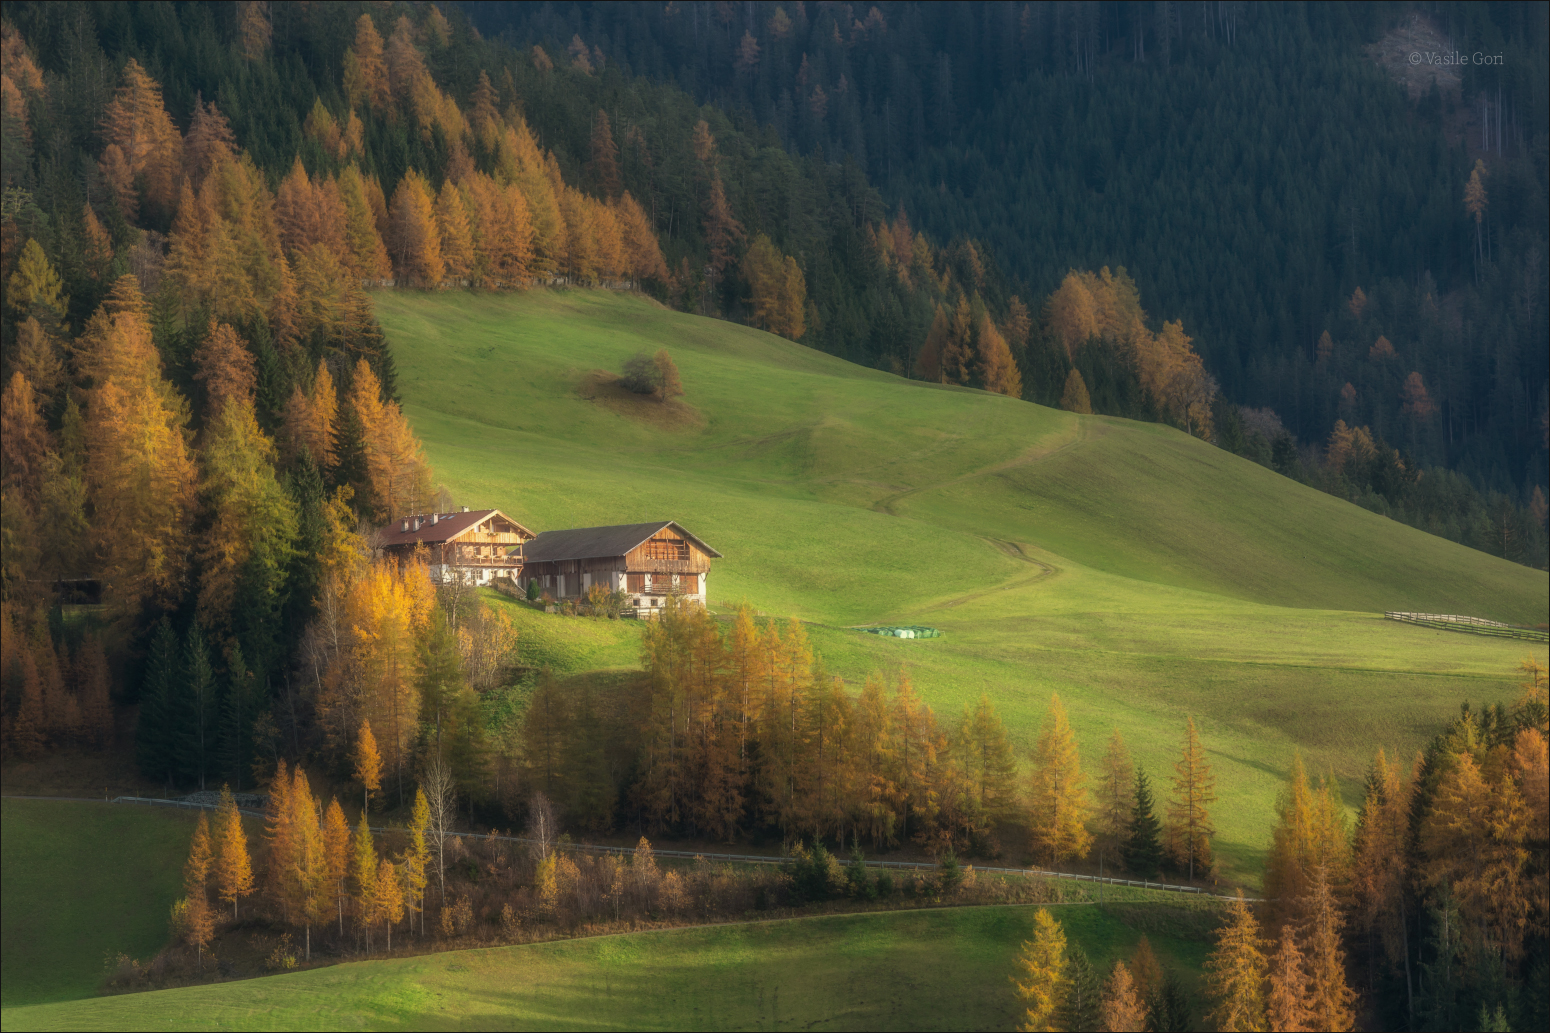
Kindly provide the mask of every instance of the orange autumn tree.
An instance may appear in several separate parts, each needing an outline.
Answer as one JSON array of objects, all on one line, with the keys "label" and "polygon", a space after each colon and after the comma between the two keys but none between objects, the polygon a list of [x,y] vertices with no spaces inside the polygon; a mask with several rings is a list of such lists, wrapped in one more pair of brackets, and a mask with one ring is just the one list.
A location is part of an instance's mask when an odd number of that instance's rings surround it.
[{"label": "orange autumn tree", "polygon": [[383,52],[383,40],[369,14],[363,13],[357,19],[354,43],[344,54],[344,87],[352,107],[368,106],[374,110],[385,109],[392,99]]},{"label": "orange autumn tree", "polygon": [[253,870],[245,832],[240,815],[230,791],[223,787],[220,797],[217,818],[218,837],[214,860],[214,871],[219,899],[230,903],[233,909],[233,919],[238,918],[238,903],[241,898],[252,893],[254,888]]},{"label": "orange autumn tree", "polygon": [[389,521],[405,514],[424,511],[431,496],[431,473],[419,441],[413,434],[397,402],[382,400],[380,382],[363,357],[357,361],[351,385],[350,402],[361,424],[367,476],[381,517]]},{"label": "orange autumn tree", "polygon": [[440,232],[437,226],[433,193],[423,176],[411,169],[400,182],[394,192],[389,214],[390,224],[389,244],[396,276],[402,280],[425,287],[436,287],[446,276]]},{"label": "orange autumn tree", "polygon": [[125,218],[134,221],[142,201],[156,212],[169,212],[175,200],[182,157],[182,138],[165,109],[160,86],[132,57],[123,68],[121,83],[103,111],[102,124],[106,146],[98,167],[116,197]]},{"label": "orange autumn tree", "polygon": [[1058,864],[1068,858],[1085,858],[1092,840],[1085,827],[1088,810],[1085,788],[1086,780],[1082,772],[1074,735],[1058,695],[1053,695],[1035,750],[1029,786],[1029,824],[1035,848],[1050,864]]},{"label": "orange autumn tree", "polygon": [[197,471],[185,431],[187,414],[172,385],[162,378],[143,299],[134,276],[121,276],[75,346],[77,369],[86,400],[84,439],[86,453],[85,486],[94,514],[92,532],[103,577],[112,587],[111,601],[125,613],[136,612],[145,602],[168,599],[180,583],[188,560],[187,542],[195,500]]},{"label": "orange autumn tree", "polygon": [[241,338],[231,326],[212,319],[204,339],[194,354],[195,380],[203,382],[206,393],[208,416],[212,418],[220,414],[229,399],[252,405],[257,381],[253,357]]},{"label": "orange autumn tree", "polygon": [[803,274],[792,257],[782,255],[764,234],[758,234],[743,259],[742,271],[751,291],[751,319],[755,325],[793,340],[799,340],[806,332],[805,321],[806,289]]},{"label": "orange autumn tree", "polygon": [[1259,927],[1240,892],[1229,906],[1227,919],[1220,930],[1216,948],[1206,962],[1206,993],[1215,1005],[1211,1017],[1220,1031],[1255,1031],[1265,1029],[1265,1012],[1264,985],[1267,968],[1260,944]]},{"label": "orange autumn tree", "polygon": [[1191,716],[1188,720],[1181,758],[1175,765],[1166,828],[1168,849],[1180,866],[1185,868],[1191,881],[1199,874],[1209,872],[1213,865],[1211,839],[1215,831],[1207,807],[1216,800],[1215,781]]},{"label": "orange autumn tree", "polygon": [[358,734],[355,755],[355,779],[363,786],[363,812],[369,809],[370,792],[381,789],[381,757],[369,721],[363,720]]},{"label": "orange autumn tree", "polygon": [[1022,397],[1022,384],[1021,375],[1005,339],[992,321],[987,317],[981,321],[978,333],[979,361],[979,376],[986,390],[1016,398]]}]

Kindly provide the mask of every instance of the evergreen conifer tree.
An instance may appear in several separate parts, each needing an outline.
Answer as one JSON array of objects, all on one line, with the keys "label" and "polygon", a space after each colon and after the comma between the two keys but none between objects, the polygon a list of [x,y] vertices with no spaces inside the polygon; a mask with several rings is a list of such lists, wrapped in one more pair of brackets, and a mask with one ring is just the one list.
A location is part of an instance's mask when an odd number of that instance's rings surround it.
[{"label": "evergreen conifer tree", "polygon": [[1126,839],[1121,848],[1121,855],[1127,869],[1142,879],[1154,878],[1158,873],[1162,857],[1161,825],[1155,813],[1154,801],[1149,780],[1143,768],[1136,768],[1135,801]]},{"label": "evergreen conifer tree", "polygon": [[149,647],[141,690],[141,702],[136,728],[136,763],[143,775],[170,783],[174,780],[181,751],[177,733],[180,727],[174,705],[180,677],[177,637],[168,619],[164,616],[158,623]]},{"label": "evergreen conifer tree", "polygon": [[1080,947],[1072,947],[1067,955],[1063,996],[1056,1013],[1056,1025],[1062,1030],[1094,1030],[1099,1028],[1102,999],[1102,984],[1085,951]]}]

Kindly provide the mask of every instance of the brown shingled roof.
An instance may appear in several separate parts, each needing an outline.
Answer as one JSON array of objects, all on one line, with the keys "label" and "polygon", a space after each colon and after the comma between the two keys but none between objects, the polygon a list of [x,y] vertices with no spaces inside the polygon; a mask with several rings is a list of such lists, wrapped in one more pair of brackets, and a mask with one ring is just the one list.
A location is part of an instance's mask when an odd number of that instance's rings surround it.
[{"label": "brown shingled roof", "polygon": [[544,532],[523,546],[524,561],[530,563],[614,557],[624,555],[665,528],[672,527],[711,557],[721,558],[721,554],[673,520],[647,523],[571,529]]},{"label": "brown shingled roof", "polygon": [[[408,546],[423,543],[428,545],[445,543],[453,540],[493,515],[497,515],[509,521],[519,529],[520,533],[532,538],[535,534],[516,521],[495,509],[489,509],[467,512],[441,513],[434,524],[431,519],[439,514],[420,514],[400,519],[382,528],[381,547]],[[410,530],[402,529],[406,520]],[[416,530],[416,520],[420,524]]]}]

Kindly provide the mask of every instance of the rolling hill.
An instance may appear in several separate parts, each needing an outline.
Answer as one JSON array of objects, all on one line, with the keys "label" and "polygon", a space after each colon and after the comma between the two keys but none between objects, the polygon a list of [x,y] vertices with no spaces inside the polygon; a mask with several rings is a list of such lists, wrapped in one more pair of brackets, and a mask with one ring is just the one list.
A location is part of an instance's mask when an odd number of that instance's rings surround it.
[{"label": "rolling hill", "polygon": [[[830,669],[852,680],[905,665],[925,699],[944,717],[989,692],[1021,745],[1029,745],[1052,692],[1066,700],[1087,757],[1095,759],[1111,726],[1119,726],[1139,761],[1156,773],[1169,771],[1186,713],[1195,716],[1217,768],[1219,849],[1225,879],[1255,883],[1275,796],[1295,747],[1317,771],[1333,770],[1353,803],[1369,755],[1378,744],[1407,756],[1459,701],[1509,699],[1521,644],[1386,623],[1383,609],[1464,613],[1521,623],[1547,620],[1547,575],[1462,547],[1351,506],[1165,427],[1105,417],[1083,417],[977,391],[904,381],[742,326],[670,312],[644,299],[603,291],[543,291],[514,296],[378,294],[377,311],[394,349],[403,401],[439,477],[463,504],[497,506],[536,529],[676,518],[727,555],[711,573],[710,596],[805,620]],[[609,390],[607,374],[638,350],[671,350],[689,392],[679,408]],[[902,642],[847,631],[855,625],[906,621],[945,630],[941,640]],[[615,647],[586,647],[622,667],[633,663],[635,626],[598,629]],[[528,628],[530,645],[555,642],[557,617]],[[576,667],[551,647],[543,663]]]}]

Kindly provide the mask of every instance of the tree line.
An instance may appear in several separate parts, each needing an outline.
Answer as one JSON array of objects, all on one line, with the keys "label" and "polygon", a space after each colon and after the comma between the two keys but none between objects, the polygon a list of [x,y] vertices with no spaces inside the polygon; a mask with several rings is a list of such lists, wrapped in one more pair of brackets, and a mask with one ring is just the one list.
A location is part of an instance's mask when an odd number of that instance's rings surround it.
[{"label": "tree line", "polygon": [[725,624],[697,608],[670,602],[643,642],[642,676],[608,689],[584,679],[564,686],[550,676],[540,680],[522,719],[521,737],[527,784],[545,793],[569,827],[597,833],[632,824],[653,832],[726,841],[766,838],[836,845],[865,842],[877,850],[915,842],[932,851],[993,855],[1025,845],[1038,863],[1061,866],[1103,849],[1108,863],[1151,879],[1164,869],[1186,878],[1206,878],[1212,871],[1214,778],[1192,721],[1187,721],[1161,810],[1145,771],[1137,769],[1116,730],[1095,776],[1084,770],[1065,708],[1053,697],[1029,760],[1021,764],[992,702],[986,697],[952,718],[940,719],[917,695],[907,675],[872,676],[856,695],[825,671],[799,622],[757,622],[745,607]]},{"label": "tree line", "polygon": [[[585,46],[592,64],[678,85],[697,99],[747,116],[796,154],[855,162],[891,206],[940,239],[971,237],[997,256],[1024,299],[1053,293],[1070,269],[1126,266],[1156,306],[1193,328],[1207,368],[1240,405],[1274,408],[1298,442],[1321,441],[1335,421],[1346,382],[1356,385],[1359,422],[1396,441],[1407,418],[1400,386],[1417,371],[1443,412],[1409,448],[1424,466],[1454,469],[1481,492],[1502,491],[1521,505],[1545,479],[1546,360],[1538,344],[1547,336],[1545,167],[1534,159],[1550,119],[1539,83],[1550,64],[1544,12],[1448,2],[1423,12],[1438,37],[1503,60],[1460,68],[1457,85],[1406,90],[1372,55],[1371,45],[1410,13],[1358,4],[1228,7],[1102,3],[944,4],[882,1],[851,6],[769,3],[748,6],[628,3],[483,7],[471,13],[481,28],[526,45]],[[1364,354],[1381,332],[1393,341],[1406,366],[1394,373],[1361,377]],[[1343,335],[1345,299],[1364,285],[1381,329]],[[1319,355],[1325,331],[1340,345],[1333,357]]]},{"label": "tree line", "polygon": [[[1511,708],[1499,704],[1475,713],[1468,705],[1406,767],[1377,751],[1367,773],[1362,803],[1352,828],[1332,774],[1313,782],[1297,754],[1279,798],[1261,899],[1251,904],[1240,891],[1224,914],[1203,974],[1208,1023],[1222,1031],[1382,1028],[1503,1030],[1540,1028],[1546,1020],[1545,971],[1550,952],[1550,813],[1546,670],[1528,659],[1521,696]],[[1058,920],[1041,908],[1019,955],[1015,985],[1024,1004],[1024,1030],[1192,1029],[1188,998],[1159,988],[1147,944],[1100,975],[1080,948],[1070,947]]]}]

